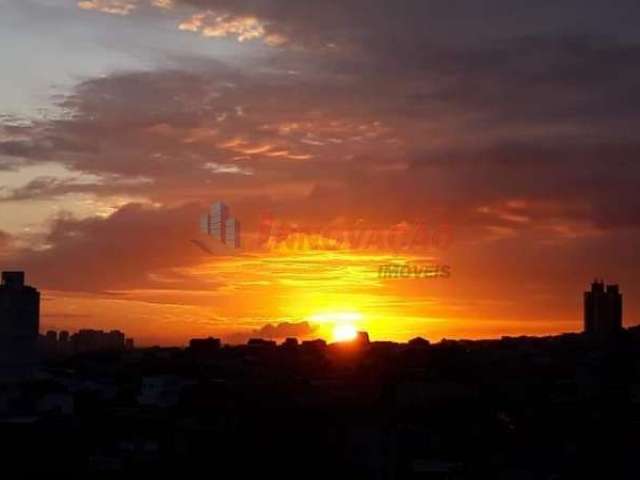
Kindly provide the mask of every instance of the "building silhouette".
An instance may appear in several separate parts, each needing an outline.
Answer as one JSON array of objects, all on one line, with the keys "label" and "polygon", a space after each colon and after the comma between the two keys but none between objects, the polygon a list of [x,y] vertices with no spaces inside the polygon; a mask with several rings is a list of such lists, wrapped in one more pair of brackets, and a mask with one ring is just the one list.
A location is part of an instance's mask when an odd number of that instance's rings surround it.
[{"label": "building silhouette", "polygon": [[357,344],[362,346],[366,346],[370,344],[370,340],[368,332],[364,331],[358,331],[356,335],[356,336],[355,340]]},{"label": "building silhouette", "polygon": [[189,343],[189,347],[188,351],[192,354],[196,356],[202,356],[206,357],[220,350],[222,344],[220,339],[211,337],[206,338],[199,338],[191,339]]},{"label": "building silhouette", "polygon": [[53,330],[47,331],[45,335],[40,336],[40,353],[44,354],[45,359],[57,356],[64,356],[87,353],[100,352],[113,352],[132,351],[135,347],[134,339],[126,337],[124,333],[118,330],[105,331],[92,329],[81,329],[71,335],[68,331],[64,330],[59,332]]},{"label": "building silhouette", "polygon": [[282,344],[283,347],[290,350],[295,350],[299,347],[299,342],[297,338],[293,337],[289,337],[285,339],[285,340]]},{"label": "building silhouette", "polygon": [[622,296],[617,285],[605,285],[602,280],[596,280],[592,283],[591,290],[584,293],[584,332],[591,335],[605,336],[616,333],[622,329]]},{"label": "building silhouette", "polygon": [[37,344],[39,336],[40,294],[34,287],[25,285],[24,272],[12,271],[2,272],[0,288],[0,377],[12,377],[30,373],[36,363],[37,357]]},{"label": "building silhouette", "polygon": [[118,330],[112,330],[107,332],[100,330],[86,329],[82,329],[71,336],[71,340],[73,347],[74,353],[81,353],[103,351],[121,351],[125,349],[126,345],[126,338],[124,333]]}]

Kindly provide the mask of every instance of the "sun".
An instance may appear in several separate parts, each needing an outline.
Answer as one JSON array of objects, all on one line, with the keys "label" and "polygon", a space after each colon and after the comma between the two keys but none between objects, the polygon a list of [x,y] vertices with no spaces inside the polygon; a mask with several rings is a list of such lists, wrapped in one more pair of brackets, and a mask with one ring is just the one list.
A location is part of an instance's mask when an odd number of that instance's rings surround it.
[{"label": "sun", "polygon": [[331,337],[334,342],[349,342],[355,340],[358,335],[358,328],[362,323],[364,318],[363,314],[357,311],[345,311],[327,310],[329,311],[318,312],[308,317],[307,320],[312,323],[320,326],[325,338]]},{"label": "sun", "polygon": [[356,328],[352,325],[348,324],[342,324],[336,326],[333,330],[333,337],[334,341],[339,342],[345,342],[354,340],[356,338],[357,334]]}]

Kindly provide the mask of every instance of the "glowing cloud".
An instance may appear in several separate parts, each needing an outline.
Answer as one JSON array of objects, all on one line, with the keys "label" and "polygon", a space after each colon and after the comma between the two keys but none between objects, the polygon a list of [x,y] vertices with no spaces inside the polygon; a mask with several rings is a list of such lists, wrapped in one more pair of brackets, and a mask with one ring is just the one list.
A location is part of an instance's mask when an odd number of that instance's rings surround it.
[{"label": "glowing cloud", "polygon": [[116,15],[129,15],[136,8],[136,4],[132,2],[124,0],[84,0],[77,3],[78,7],[85,10],[93,10]]},{"label": "glowing cloud", "polygon": [[266,24],[255,16],[222,14],[210,11],[194,14],[188,19],[179,24],[179,29],[185,31],[198,32],[205,37],[223,38],[229,36],[234,37],[240,42],[257,39],[263,39],[264,43],[270,46],[279,46],[287,42],[287,38],[280,34],[266,32]]},{"label": "glowing cloud", "polygon": [[169,9],[173,8],[174,4],[173,0],[151,0],[151,5],[158,8],[165,9]]},{"label": "glowing cloud", "polygon": [[243,168],[237,165],[231,164],[224,164],[213,162],[209,162],[204,165],[204,168],[214,173],[238,174],[241,175],[253,175],[253,170],[247,168]]}]

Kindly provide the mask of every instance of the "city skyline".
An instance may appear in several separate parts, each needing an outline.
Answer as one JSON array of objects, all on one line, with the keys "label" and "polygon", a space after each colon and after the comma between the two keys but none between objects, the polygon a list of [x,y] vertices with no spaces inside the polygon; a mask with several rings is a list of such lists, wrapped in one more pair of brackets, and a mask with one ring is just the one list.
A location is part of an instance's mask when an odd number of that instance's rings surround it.
[{"label": "city skyline", "polygon": [[[404,343],[372,340],[366,332],[343,328],[337,341],[286,339],[281,342],[255,337],[240,345],[225,345],[218,337],[192,338],[186,348],[164,347],[137,348],[118,331],[81,330],[75,333],[49,331],[39,337],[37,359],[30,356],[33,344],[20,341],[26,332],[31,342],[37,333],[37,290],[24,284],[24,272],[3,272],[0,299],[0,432],[5,441],[5,466],[12,471],[68,475],[105,473],[195,476],[214,465],[218,476],[244,478],[277,474],[278,478],[327,478],[339,471],[355,478],[388,479],[443,478],[589,478],[594,476],[628,480],[637,478],[636,446],[640,340],[640,326],[621,329],[622,304],[620,287],[595,280],[584,301],[585,332],[545,337],[506,337],[490,340],[444,340],[436,343],[419,337]],[[287,468],[283,468],[283,451],[287,457]]]},{"label": "city skyline", "polygon": [[[72,335],[68,331],[40,330],[40,294],[36,288],[25,284],[25,271],[2,271],[0,287],[0,342],[4,353],[0,362],[0,371],[20,370],[25,367],[32,368],[38,363],[39,353],[49,356],[72,355],[102,351],[133,351],[134,339],[128,338],[120,330],[102,331],[80,325]],[[610,342],[619,337],[624,329],[622,293],[618,284],[605,284],[603,279],[595,279],[591,285],[591,290],[584,292],[582,333],[592,340]],[[299,340],[327,342],[319,337],[319,326],[304,322],[305,329],[296,329],[297,324],[265,325],[262,329],[251,332],[243,340],[240,335],[226,344],[266,345],[275,346],[277,340],[282,341],[281,346],[298,345]],[[352,343],[356,345],[368,345],[370,341],[369,333],[355,328],[355,318],[345,317],[335,325],[332,333],[334,343]],[[208,337],[204,339],[191,338],[189,342],[190,349],[201,344],[206,350],[213,345],[217,349],[224,343],[218,338]],[[220,202],[212,205],[212,215],[206,216],[217,218],[216,212],[224,212],[220,216],[228,216],[228,208]],[[409,340],[409,345],[417,341],[429,341],[420,336]],[[213,222],[208,221],[207,233]]]}]

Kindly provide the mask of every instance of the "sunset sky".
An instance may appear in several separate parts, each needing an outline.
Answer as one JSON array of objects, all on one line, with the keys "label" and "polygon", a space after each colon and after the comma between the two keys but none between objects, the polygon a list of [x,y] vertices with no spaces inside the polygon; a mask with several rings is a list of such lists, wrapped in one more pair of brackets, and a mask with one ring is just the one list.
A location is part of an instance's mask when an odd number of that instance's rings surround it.
[{"label": "sunset sky", "polygon": [[[120,328],[140,344],[183,344],[193,337],[214,335],[233,343],[255,336],[333,339],[334,328],[346,325],[369,332],[374,340],[477,338],[579,331],[582,326],[582,293],[596,276],[622,285],[625,325],[640,324],[640,139],[640,3],[636,0],[313,0],[0,0],[0,268],[26,270],[28,282],[43,291],[41,329]],[[217,200],[223,200],[242,224],[242,249],[233,250],[201,236],[198,218]],[[401,231],[417,224],[450,232],[447,242],[425,242],[403,250],[378,239],[359,246],[347,241],[354,232]],[[380,265],[449,265],[449,278],[380,279]],[[281,225],[279,237],[261,243],[265,217]]]}]

